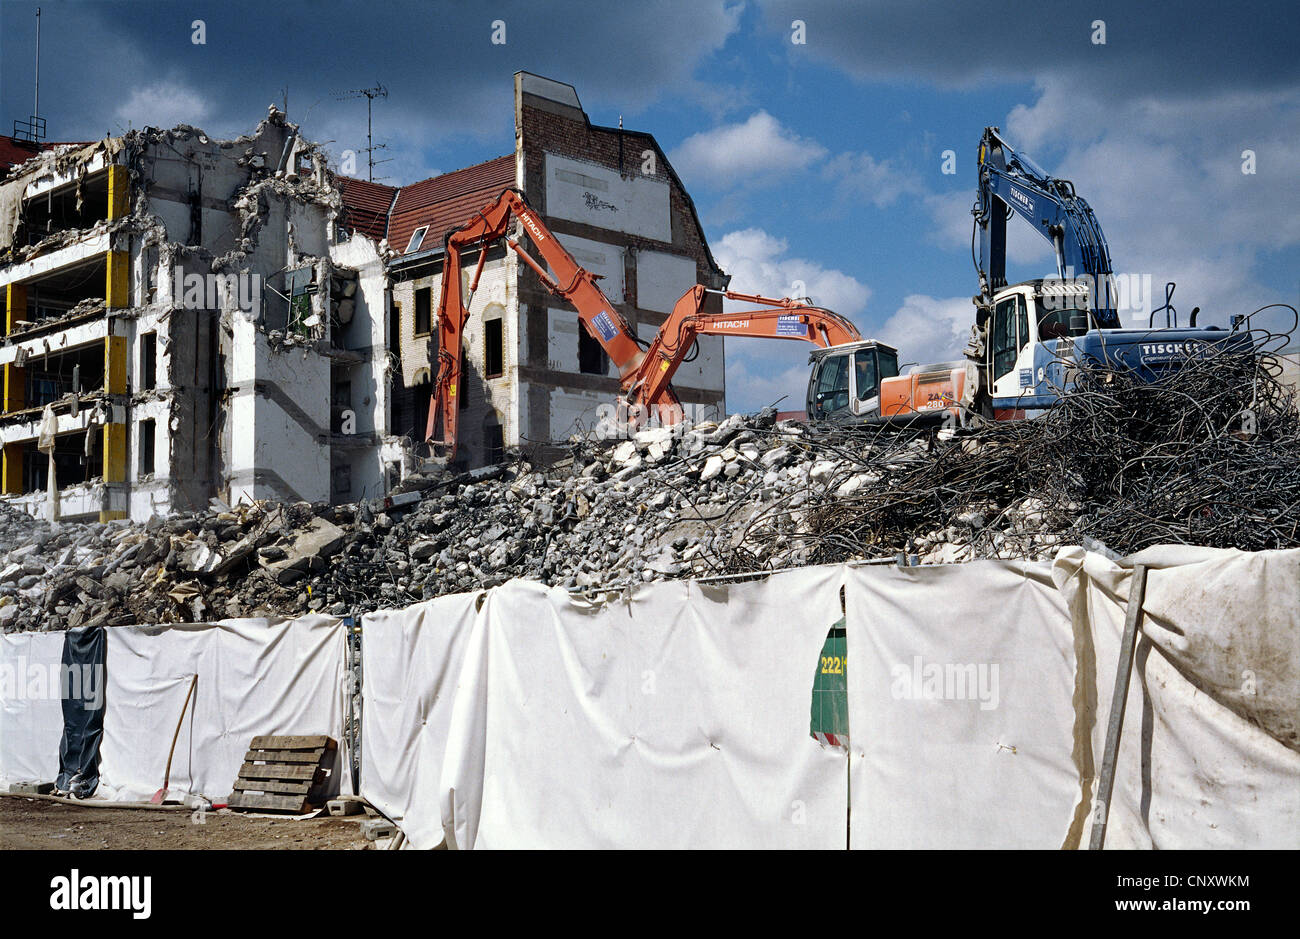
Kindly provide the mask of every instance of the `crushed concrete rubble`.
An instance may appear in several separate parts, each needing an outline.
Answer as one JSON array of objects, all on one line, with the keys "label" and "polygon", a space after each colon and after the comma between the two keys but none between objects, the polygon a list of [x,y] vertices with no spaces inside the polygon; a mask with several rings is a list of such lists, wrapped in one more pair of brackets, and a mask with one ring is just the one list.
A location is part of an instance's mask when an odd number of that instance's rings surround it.
[{"label": "crushed concrete rubble", "polygon": [[[573,590],[850,560],[916,556],[921,563],[950,563],[985,557],[1044,559],[1064,544],[1103,544],[1123,554],[1168,541],[1256,550],[1300,546],[1300,426],[1294,396],[1262,365],[1225,361],[1190,367],[1175,381],[1143,386],[1111,374],[1081,376],[1078,390],[1037,420],[991,423],[974,429],[892,433],[872,429],[776,420],[773,410],[680,428],[648,428],[619,441],[572,441],[570,456],[541,470],[522,460],[470,472],[411,477],[389,497],[345,506],[259,502],[152,520],[82,524],[40,522],[0,502],[0,623],[5,631],[303,614],[308,611],[354,614],[492,586],[520,576]],[[1249,433],[1239,430],[1239,415],[1250,405]]]}]

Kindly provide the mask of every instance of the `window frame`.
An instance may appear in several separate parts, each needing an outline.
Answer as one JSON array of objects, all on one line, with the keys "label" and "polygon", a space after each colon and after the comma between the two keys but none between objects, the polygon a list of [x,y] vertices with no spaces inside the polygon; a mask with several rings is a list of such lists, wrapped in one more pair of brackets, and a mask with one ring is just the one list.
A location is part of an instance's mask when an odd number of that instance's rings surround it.
[{"label": "window frame", "polygon": [[406,248],[403,254],[411,254],[417,252],[421,248],[429,226],[425,225],[416,228],[413,232]]},{"label": "window frame", "polygon": [[[502,377],[505,371],[505,343],[504,320],[503,316],[484,320],[484,378],[489,379],[494,379]],[[493,338],[491,334],[491,329],[495,324],[496,330],[496,361],[497,368],[493,370]]]},{"label": "window frame", "polygon": [[156,329],[141,334],[140,351],[140,391],[151,390],[157,388],[157,363],[158,337]]},{"label": "window frame", "polygon": [[[156,418],[147,418],[138,421],[138,456],[137,463],[139,476],[154,475],[156,471]],[[146,443],[146,431],[149,439]]]},{"label": "window frame", "polygon": [[[1013,371],[1021,348],[1018,332],[1019,320],[1024,309],[1022,296],[1018,293],[1006,297],[995,304],[989,346],[991,379],[995,381],[1004,377]],[[1000,343],[1000,339],[1007,339],[1006,344]]]},{"label": "window frame", "polygon": [[[413,288],[413,306],[412,315],[413,337],[418,339],[429,337],[432,333],[433,314],[432,305],[432,286]],[[423,291],[428,297],[427,315],[428,319],[427,327],[424,331],[420,331],[420,296]]]}]

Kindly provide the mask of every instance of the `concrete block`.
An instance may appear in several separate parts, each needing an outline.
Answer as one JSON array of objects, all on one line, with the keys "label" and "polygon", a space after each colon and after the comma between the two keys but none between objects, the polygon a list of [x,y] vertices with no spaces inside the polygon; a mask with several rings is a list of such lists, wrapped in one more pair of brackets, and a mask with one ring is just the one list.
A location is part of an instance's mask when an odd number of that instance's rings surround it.
[{"label": "concrete block", "polygon": [[54,789],[54,782],[19,782],[10,784],[8,788],[11,794],[38,795],[51,793]]},{"label": "concrete block", "polygon": [[369,818],[361,822],[361,831],[368,841],[375,841],[381,838],[396,836],[396,827],[391,821],[381,818]]},{"label": "concrete block", "polygon": [[347,816],[359,814],[363,813],[363,806],[361,802],[353,799],[335,799],[327,802],[327,810],[331,816]]},{"label": "concrete block", "polygon": [[278,583],[285,584],[296,580],[312,567],[312,560],[320,559],[323,568],[323,559],[337,553],[341,548],[345,535],[342,529],[322,518],[313,518],[309,524],[296,538],[292,545],[287,549],[287,557],[282,560],[268,563],[264,559],[263,564],[276,578]]}]

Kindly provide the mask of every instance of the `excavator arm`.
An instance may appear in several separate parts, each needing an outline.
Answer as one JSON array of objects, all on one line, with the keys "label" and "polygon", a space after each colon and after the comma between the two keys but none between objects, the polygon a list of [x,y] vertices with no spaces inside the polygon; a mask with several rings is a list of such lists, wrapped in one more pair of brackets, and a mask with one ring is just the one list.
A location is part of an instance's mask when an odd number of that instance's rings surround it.
[{"label": "excavator arm", "polygon": [[[862,339],[852,323],[834,312],[787,298],[779,299],[712,289],[697,284],[682,296],[648,348],[636,376],[623,384],[628,403],[648,409],[644,413],[669,414],[668,408],[679,406],[670,384],[677,369],[686,360],[700,335],[745,336],[810,342],[823,348]],[[701,311],[710,294],[765,308],[736,313],[708,314]]]},{"label": "excavator arm", "polygon": [[[438,349],[438,371],[433,387],[425,438],[435,454],[453,459],[457,448],[459,401],[463,391],[462,359],[464,330],[470,305],[484,268],[488,247],[502,240],[537,274],[546,290],[573,305],[590,334],[598,340],[626,382],[636,375],[645,356],[634,332],[597,285],[598,276],[579,266],[517,191],[508,189],[464,225],[446,234],[444,262],[437,313]],[[516,218],[542,260],[537,260],[508,231]],[[478,248],[479,254],[466,290],[463,285],[462,254]]]},{"label": "excavator arm", "polygon": [[989,304],[994,293],[1006,285],[1006,224],[1011,211],[1023,217],[1040,235],[1052,243],[1059,278],[1088,278],[1095,298],[1092,314],[1097,324],[1103,328],[1119,327],[1113,291],[1111,261],[1106,241],[1097,218],[1086,200],[1077,194],[1071,181],[1051,177],[1028,157],[1015,151],[995,127],[986,127],[978,151],[979,181],[977,199],[972,211],[979,234],[980,254],[977,269],[983,303]]},{"label": "excavator arm", "polygon": [[[810,342],[823,348],[862,339],[851,322],[831,311],[790,299],[775,299],[696,286],[686,291],[647,349],[643,347],[630,326],[598,286],[598,276],[579,266],[517,191],[508,189],[464,225],[446,234],[444,262],[437,312],[438,370],[433,387],[425,438],[434,454],[454,460],[457,446],[460,399],[463,394],[463,338],[469,307],[482,275],[489,247],[502,240],[536,273],[546,290],[575,307],[585,328],[600,343],[619,372],[623,400],[647,415],[656,413],[664,422],[674,422],[682,411],[670,382],[679,366],[688,359],[699,335],[749,336]],[[760,307],[746,312],[715,314],[702,312],[709,294]],[[542,260],[533,257],[509,231],[516,219]],[[463,255],[478,250],[478,257],[467,285],[464,281]]]}]

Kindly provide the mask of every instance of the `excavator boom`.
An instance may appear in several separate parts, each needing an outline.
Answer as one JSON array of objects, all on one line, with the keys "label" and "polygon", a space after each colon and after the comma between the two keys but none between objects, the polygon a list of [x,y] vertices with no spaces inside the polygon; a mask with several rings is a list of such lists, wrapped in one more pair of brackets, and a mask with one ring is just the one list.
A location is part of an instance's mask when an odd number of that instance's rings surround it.
[{"label": "excavator boom", "polygon": [[[742,336],[810,342],[823,348],[861,340],[861,336],[851,322],[834,312],[787,298],[777,299],[728,291],[713,290],[697,284],[680,298],[648,349],[637,380],[624,386],[629,402],[651,409],[644,413],[665,413],[677,403],[669,385],[673,377],[700,335]],[[756,305],[763,308],[742,312],[710,314],[701,311],[709,295],[719,295],[729,300]]]},{"label": "excavator boom", "polygon": [[[645,356],[632,330],[597,284],[598,277],[577,264],[517,191],[508,189],[466,223],[447,234],[437,315],[438,329],[438,371],[433,386],[425,439],[436,454],[453,460],[457,447],[459,403],[463,390],[462,360],[464,331],[470,304],[483,270],[488,247],[501,239],[538,275],[543,285],[554,295],[574,305],[587,330],[596,337],[625,380],[637,372]],[[462,254],[477,248],[480,253],[466,292],[462,289]],[[539,262],[508,231],[515,218],[543,260]]]},{"label": "excavator boom", "polygon": [[[852,322],[828,310],[788,298],[778,299],[694,286],[686,291],[647,348],[596,283],[599,278],[577,264],[519,192],[507,190],[460,227],[448,233],[437,313],[438,371],[433,387],[425,438],[435,455],[454,460],[457,447],[459,404],[463,391],[463,338],[469,307],[482,274],[489,246],[502,240],[534,271],[548,291],[574,306],[584,327],[599,342],[619,372],[622,398],[639,415],[656,415],[667,424],[681,418],[681,404],[670,386],[674,373],[689,356],[700,335],[748,336],[809,342],[823,348],[861,340]],[[759,308],[741,313],[704,313],[704,307],[711,294]],[[533,257],[509,231],[515,219],[542,260]],[[478,257],[466,290],[463,280],[463,255],[478,250]]]}]

